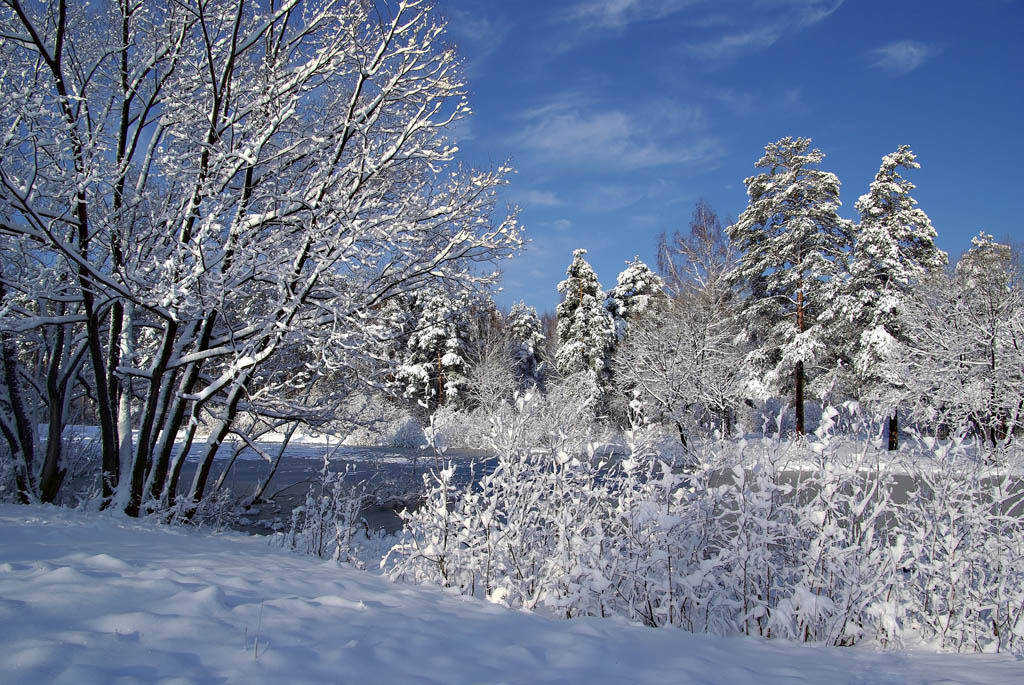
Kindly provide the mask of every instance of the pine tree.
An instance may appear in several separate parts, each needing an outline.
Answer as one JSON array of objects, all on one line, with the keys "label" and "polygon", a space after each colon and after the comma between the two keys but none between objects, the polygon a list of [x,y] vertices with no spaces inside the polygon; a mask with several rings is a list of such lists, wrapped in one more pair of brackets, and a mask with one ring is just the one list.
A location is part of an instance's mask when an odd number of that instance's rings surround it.
[{"label": "pine tree", "polygon": [[630,319],[645,312],[655,300],[664,294],[664,281],[643,262],[637,256],[627,264],[627,268],[619,274],[617,284],[609,293],[604,305],[613,318],[617,341],[621,341],[625,334]]},{"label": "pine tree", "polygon": [[755,166],[767,171],[745,179],[750,202],[735,224],[726,229],[740,253],[739,263],[730,274],[730,282],[744,292],[738,311],[754,349],[744,359],[749,387],[763,394],[793,390],[797,433],[804,433],[804,395],[807,377],[828,363],[825,342],[826,329],[817,319],[834,295],[835,286],[845,270],[845,257],[851,243],[852,226],[838,215],[840,182],[835,175],[815,168],[825,157],[818,149],[810,149],[811,139],[787,137],[766,146],[764,155]]},{"label": "pine tree", "polygon": [[520,302],[512,306],[507,319],[507,330],[509,336],[512,356],[515,363],[515,373],[522,388],[542,387],[545,364],[542,355],[545,340],[542,330],[542,325],[535,309]]},{"label": "pine tree", "polygon": [[573,260],[567,270],[567,278],[558,284],[558,290],[564,298],[557,308],[559,346],[556,355],[556,364],[559,371],[566,376],[578,373],[588,373],[593,381],[593,399],[600,400],[608,375],[608,356],[614,333],[611,318],[604,306],[605,294],[594,271],[584,258],[586,250],[578,249],[573,252]]},{"label": "pine tree", "polygon": [[[852,355],[854,376],[862,394],[892,404],[891,391],[901,386],[891,362],[897,345],[907,340],[900,319],[914,285],[925,276],[942,268],[948,261],[946,254],[937,248],[934,241],[936,233],[928,217],[910,194],[916,186],[901,175],[901,170],[921,168],[909,146],[901,145],[896,152],[885,156],[868,193],[858,199],[856,205],[861,221],[856,228],[848,283],[838,305],[843,313],[837,318],[852,325]],[[893,405],[889,423],[889,450],[898,448],[898,408]]]},{"label": "pine tree", "polygon": [[440,405],[453,403],[461,400],[468,381],[466,357],[467,342],[464,337],[467,326],[463,316],[469,306],[464,298],[454,298],[443,290],[423,294],[417,297],[416,307],[419,311],[416,327],[409,335],[404,359],[396,374],[398,382],[402,384],[406,396],[423,402],[428,410]]}]

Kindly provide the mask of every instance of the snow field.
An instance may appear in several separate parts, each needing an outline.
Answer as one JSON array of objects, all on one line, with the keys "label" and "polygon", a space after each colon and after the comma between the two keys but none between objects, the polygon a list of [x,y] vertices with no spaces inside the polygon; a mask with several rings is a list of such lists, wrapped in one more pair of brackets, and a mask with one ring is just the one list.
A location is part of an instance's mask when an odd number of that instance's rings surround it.
[{"label": "snow field", "polygon": [[115,515],[76,512],[48,507],[1,505],[0,520],[0,682],[21,683],[364,683],[376,682],[443,683],[509,682],[584,683],[1015,683],[1024,680],[1024,663],[1009,656],[936,654],[923,651],[883,652],[868,648],[833,649],[748,638],[720,638],[672,629],[647,629],[619,619],[554,620],[429,588],[391,583],[383,577],[269,547],[265,539],[164,527]]}]

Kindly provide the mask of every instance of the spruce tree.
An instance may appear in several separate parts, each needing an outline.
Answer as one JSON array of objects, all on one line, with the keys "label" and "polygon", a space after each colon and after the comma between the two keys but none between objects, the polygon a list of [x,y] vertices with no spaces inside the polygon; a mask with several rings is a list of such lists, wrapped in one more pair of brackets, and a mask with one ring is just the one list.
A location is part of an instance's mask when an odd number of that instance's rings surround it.
[{"label": "spruce tree", "polygon": [[652,303],[664,294],[664,281],[637,256],[631,261],[627,262],[627,267],[619,274],[616,286],[609,292],[605,305],[613,320],[617,340],[621,340],[625,334],[630,319],[645,312]]},{"label": "spruce tree", "polygon": [[409,334],[403,361],[396,374],[398,382],[404,386],[404,394],[423,403],[428,410],[440,405],[454,403],[460,401],[468,382],[466,356],[467,342],[464,338],[468,328],[464,315],[469,303],[463,298],[455,298],[443,291],[422,293],[417,298],[418,317],[415,329]]},{"label": "spruce tree", "polygon": [[520,302],[512,306],[507,319],[507,328],[512,355],[515,365],[515,374],[522,388],[542,387],[545,364],[542,357],[544,338],[541,322],[534,308]]},{"label": "spruce tree", "polygon": [[604,307],[605,294],[601,287],[596,274],[584,257],[586,250],[578,249],[573,252],[573,260],[566,272],[567,278],[558,284],[558,290],[564,298],[557,308],[557,326],[559,346],[556,355],[556,364],[560,373],[566,376],[578,373],[589,373],[593,383],[593,399],[600,400],[608,377],[608,357],[613,337],[612,319]]},{"label": "spruce tree", "polygon": [[845,259],[851,243],[852,224],[838,215],[840,182],[834,174],[816,168],[825,157],[819,150],[810,148],[811,139],[787,137],[766,146],[764,155],[755,166],[766,171],[745,180],[750,202],[735,224],[727,228],[730,238],[741,254],[737,266],[730,272],[729,281],[743,292],[738,311],[753,348],[744,360],[748,386],[762,394],[793,391],[797,433],[805,432],[804,397],[807,380],[828,364],[824,327],[818,317],[835,295],[835,287],[845,271]]},{"label": "spruce tree", "polygon": [[856,228],[849,277],[843,297],[838,301],[843,313],[837,318],[852,326],[854,348],[852,354],[854,375],[861,395],[891,406],[888,435],[889,450],[898,448],[898,411],[891,393],[901,385],[892,364],[895,346],[907,342],[900,318],[912,289],[923,277],[942,268],[947,262],[947,255],[935,246],[936,233],[928,217],[911,195],[914,184],[902,176],[901,170],[921,168],[909,146],[901,145],[896,152],[885,156],[867,194],[861,196],[855,204],[861,219]]}]

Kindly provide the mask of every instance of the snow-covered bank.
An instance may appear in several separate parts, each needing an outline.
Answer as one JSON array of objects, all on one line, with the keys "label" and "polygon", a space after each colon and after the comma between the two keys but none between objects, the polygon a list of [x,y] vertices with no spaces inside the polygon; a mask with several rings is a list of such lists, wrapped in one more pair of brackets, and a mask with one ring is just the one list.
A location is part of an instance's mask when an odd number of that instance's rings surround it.
[{"label": "snow-covered bank", "polygon": [[110,515],[89,514],[53,508],[2,505],[0,519],[0,681],[13,683],[304,682],[470,682],[929,683],[1014,683],[1024,681],[1024,661],[1001,655],[963,655],[808,647],[753,639],[698,636],[674,629],[655,630],[606,619],[556,621],[467,598],[444,595],[435,589],[390,583],[380,576],[269,548],[264,539],[162,527]]}]

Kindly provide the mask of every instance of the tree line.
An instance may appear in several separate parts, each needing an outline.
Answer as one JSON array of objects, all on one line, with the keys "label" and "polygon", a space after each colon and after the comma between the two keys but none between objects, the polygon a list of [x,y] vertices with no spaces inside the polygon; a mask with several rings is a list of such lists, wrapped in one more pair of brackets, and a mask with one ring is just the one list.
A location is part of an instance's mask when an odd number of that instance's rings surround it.
[{"label": "tree line", "polygon": [[[575,251],[553,316],[521,304],[501,313],[492,301],[493,264],[523,246],[515,211],[496,207],[510,169],[473,170],[457,165],[449,127],[469,113],[460,62],[443,40],[444,27],[426,1],[282,3],[268,10],[246,2],[77,4],[9,2],[0,7],[0,120],[0,426],[4,491],[20,501],[60,501],[68,479],[91,468],[65,430],[74,423],[97,427],[99,499],[130,514],[179,507],[187,517],[209,492],[215,459],[228,443],[263,453],[257,439],[271,430],[291,435],[297,421],[321,428],[343,419],[359,421],[351,399],[371,396],[427,419],[440,409],[485,414],[525,393],[571,393],[585,398],[590,418],[619,426],[662,423],[684,443],[713,430],[732,436],[762,401],[781,397],[794,408],[795,431],[805,432],[804,401],[857,399],[890,418],[890,444],[895,447],[902,415],[942,432],[967,427],[997,446],[1020,428],[1023,380],[1021,287],[1015,252],[982,233],[953,270],[934,244],[934,229],[911,195],[915,156],[906,146],[885,157],[853,223],[839,217],[839,182],[807,139],[786,138],[768,146],[747,186],[750,205],[724,229],[710,206],[698,204],[689,232],[661,236],[656,269],[632,260],[605,293],[582,250]],[[189,450],[200,464],[190,485],[178,482]]]},{"label": "tree line", "polygon": [[1024,407],[1024,299],[1018,258],[1011,246],[981,232],[953,268],[935,242],[936,230],[911,194],[915,187],[905,174],[920,166],[908,145],[884,157],[868,191],[857,200],[858,222],[839,217],[839,179],[818,167],[825,156],[805,138],[786,138],[768,145],[756,166],[763,171],[745,180],[750,203],[737,220],[723,227],[715,211],[702,200],[695,208],[689,231],[658,238],[658,274],[634,262],[624,271],[606,302],[595,275],[578,250],[559,289],[565,297],[558,309],[558,369],[564,373],[587,372],[603,409],[621,422],[632,413],[676,425],[685,444],[687,432],[711,429],[733,435],[739,415],[759,402],[775,399],[791,409],[794,432],[807,432],[806,401],[837,404],[853,399],[888,419],[888,448],[898,448],[901,410],[922,429],[944,433],[970,430],[996,447],[1019,431]]}]

